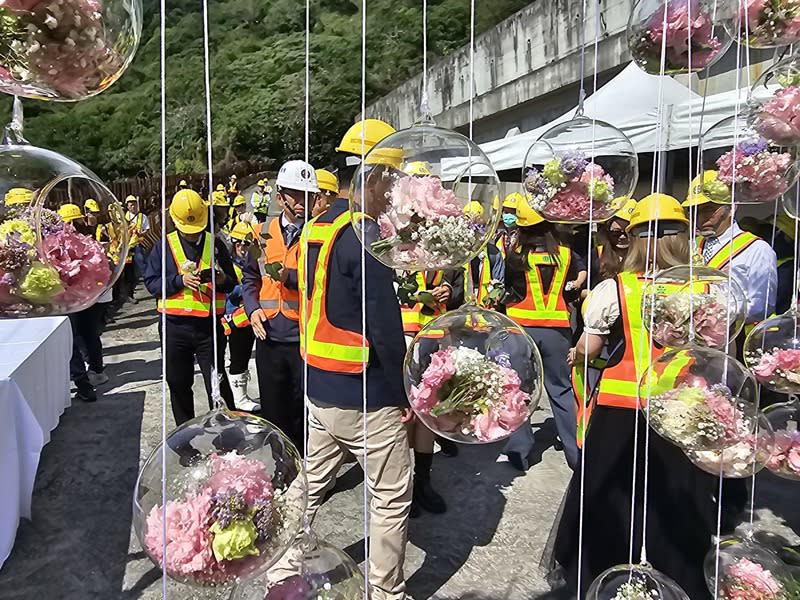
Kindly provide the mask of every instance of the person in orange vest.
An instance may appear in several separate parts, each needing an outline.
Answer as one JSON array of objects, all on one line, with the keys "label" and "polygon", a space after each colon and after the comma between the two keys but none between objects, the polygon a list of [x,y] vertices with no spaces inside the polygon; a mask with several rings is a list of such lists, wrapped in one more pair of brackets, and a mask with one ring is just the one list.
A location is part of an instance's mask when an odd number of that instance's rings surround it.
[{"label": "person in orange vest", "polygon": [[[224,367],[225,337],[219,320],[225,309],[226,294],[232,291],[237,281],[230,256],[224,244],[207,231],[209,211],[199,194],[186,188],[175,194],[169,208],[169,213],[176,230],[157,242],[149,254],[144,277],[145,285],[150,294],[157,299],[157,312],[166,314],[166,330],[162,332],[159,320],[159,333],[166,338],[166,376],[174,418],[178,426],[195,417],[193,389],[195,359],[200,366],[209,400],[209,409],[213,408],[212,397],[212,371],[215,353],[219,370],[217,374],[220,393],[229,408],[234,409],[232,393]],[[214,259],[216,288],[212,287],[212,255]],[[162,253],[166,253],[166,271],[162,273]],[[162,280],[166,286],[166,300],[162,300]],[[214,348],[213,328],[217,329],[217,344]]]},{"label": "person in orange vest", "polygon": [[[571,296],[579,294],[579,283],[586,267],[574,251],[559,241],[552,223],[547,222],[524,201],[517,204],[517,223],[519,227],[519,244],[515,250],[506,256],[506,314],[530,335],[539,348],[544,366],[544,385],[549,397],[558,436],[562,445],[568,465],[573,469],[577,463],[578,453],[576,441],[576,410],[569,369],[564,359],[572,341],[568,304]],[[528,423],[516,431],[507,442],[504,452],[513,466],[524,471],[529,467],[529,457],[534,445],[533,430]]]},{"label": "person in orange vest", "polygon": [[[571,597],[585,598],[588,586],[606,568],[629,561],[634,434],[638,426],[637,498],[642,498],[645,453],[649,459],[648,522],[648,562],[677,582],[691,599],[707,597],[702,565],[715,527],[714,478],[694,467],[681,449],[650,432],[648,453],[643,450],[647,424],[640,414],[638,392],[640,380],[650,363],[664,351],[652,345],[642,320],[642,298],[646,285],[657,271],[688,263],[690,259],[688,222],[677,199],[663,194],[651,194],[639,202],[626,227],[631,243],[621,274],[597,284],[588,298],[585,313],[585,332],[566,357],[570,365],[580,367],[586,359],[598,356],[604,346],[620,349],[610,359],[592,399],[593,406],[584,445],[584,471],[576,470],[569,487],[555,543],[554,557],[565,570]],[[578,521],[583,512],[582,590],[576,590],[577,572]],[[641,522],[641,501],[637,507],[633,556],[640,554]]]},{"label": "person in orange vest", "polygon": [[312,206],[315,194],[319,192],[315,171],[312,166],[303,161],[293,160],[284,164],[278,173],[276,198],[283,212],[268,224],[256,225],[255,234],[261,254],[258,260],[250,256],[243,272],[242,282],[244,306],[256,336],[256,364],[262,416],[280,428],[299,448],[303,448],[303,400],[302,391],[303,363],[300,356],[299,299],[297,272],[300,233],[303,226],[306,206]]}]

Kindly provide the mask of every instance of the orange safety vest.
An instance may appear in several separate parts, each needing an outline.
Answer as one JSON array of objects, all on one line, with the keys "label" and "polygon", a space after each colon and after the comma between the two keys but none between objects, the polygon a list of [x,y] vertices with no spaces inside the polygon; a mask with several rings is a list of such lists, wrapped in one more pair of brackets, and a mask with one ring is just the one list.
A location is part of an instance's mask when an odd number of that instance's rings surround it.
[{"label": "orange safety vest", "polygon": [[[416,303],[414,306],[410,307],[404,305],[400,307],[404,333],[408,335],[413,335],[420,331],[425,325],[445,312],[445,307],[442,305],[438,305],[431,314],[423,313],[422,310],[424,306],[422,303]],[[415,276],[418,288],[418,292],[426,291],[442,285],[444,279],[444,275],[443,271],[435,271],[430,284],[427,283],[426,272],[417,272]]]},{"label": "orange safety vest", "polygon": [[[536,327],[549,327],[570,328],[569,312],[563,294],[571,261],[571,250],[564,246],[558,246],[557,264],[554,265],[553,258],[546,252],[531,252],[528,256],[528,267],[526,283],[526,296],[520,302],[508,304],[506,310],[507,316],[521,326]],[[546,293],[544,292],[539,266],[556,266],[550,288]]]},{"label": "orange safety vest", "polygon": [[[210,283],[202,283],[197,291],[185,287],[164,301],[158,298],[157,305],[158,312],[180,316],[207,317],[211,314],[212,300],[214,307],[214,314],[220,315],[224,313],[226,296],[222,293],[212,293]],[[168,234],[167,243],[178,271],[188,261],[181,245],[178,231]],[[204,240],[200,263],[197,267],[198,272],[211,268],[211,262],[213,243],[213,236],[206,234]]]},{"label": "orange safety vest", "polygon": [[[309,222],[303,230],[298,261],[298,279],[301,297],[299,326],[301,355],[310,366],[329,372],[355,374],[362,373],[369,358],[369,344],[361,332],[342,329],[335,326],[328,320],[326,307],[327,299],[327,281],[330,274],[330,262],[333,246],[340,234],[351,222],[350,212],[346,211],[330,222],[319,222],[319,217]],[[312,246],[318,247],[319,251],[316,265],[310,265],[313,275],[312,288],[308,290],[305,253]]]},{"label": "orange safety vest", "polygon": [[[258,261],[262,276],[262,281],[259,296],[260,305],[267,319],[272,319],[280,313],[290,320],[297,321],[299,317],[299,292],[285,287],[280,281],[276,281],[265,272],[265,264],[280,262],[285,269],[298,269],[298,262],[299,244],[295,244],[290,248],[286,247],[280,225],[280,217],[276,217],[269,225],[268,232],[270,237],[262,246],[262,253]],[[261,239],[262,223],[256,227],[256,240]]]},{"label": "orange safety vest", "polygon": [[[735,258],[760,238],[753,234],[745,231],[737,234],[727,243],[722,246],[707,263],[707,266],[719,270],[724,270],[729,264],[732,258]],[[701,257],[706,243],[706,239],[702,239],[698,244],[698,251]]]}]

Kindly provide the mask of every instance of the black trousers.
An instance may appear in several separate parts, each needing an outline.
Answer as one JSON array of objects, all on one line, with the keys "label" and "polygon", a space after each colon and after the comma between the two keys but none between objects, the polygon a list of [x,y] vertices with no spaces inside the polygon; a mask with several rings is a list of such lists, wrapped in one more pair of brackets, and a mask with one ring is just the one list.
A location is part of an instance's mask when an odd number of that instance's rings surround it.
[{"label": "black trousers", "polygon": [[[210,320],[206,318],[179,317],[166,320],[166,379],[170,392],[170,399],[173,413],[177,426],[195,418],[194,401],[192,387],[194,380],[194,365],[196,361],[200,368],[208,396],[209,410],[213,409],[211,394],[211,372],[214,362],[214,346]],[[218,373],[220,394],[229,408],[234,409],[232,393],[224,367],[225,336],[219,320],[214,318],[217,329],[217,353],[219,369]],[[161,322],[158,329],[161,336]]]},{"label": "black trousers", "polygon": [[230,353],[230,364],[229,369],[231,375],[238,375],[247,371],[255,340],[255,336],[252,327],[237,328],[232,326],[231,333],[228,337],[228,342]]},{"label": "black trousers", "polygon": [[264,223],[267,219],[268,213],[266,212],[254,212],[255,217],[259,223]]},{"label": "black trousers", "polygon": [[69,315],[73,338],[73,347],[70,362],[70,376],[73,381],[81,380],[87,376],[86,361],[92,371],[99,373],[104,370],[103,355],[103,350],[100,336],[103,328],[103,316],[107,305],[97,303],[81,311]]},{"label": "black trousers", "polygon": [[301,452],[303,447],[303,401],[302,386],[303,364],[300,354],[299,343],[285,343],[272,341],[268,339],[256,342],[256,363],[262,416],[275,425],[288,436]]}]

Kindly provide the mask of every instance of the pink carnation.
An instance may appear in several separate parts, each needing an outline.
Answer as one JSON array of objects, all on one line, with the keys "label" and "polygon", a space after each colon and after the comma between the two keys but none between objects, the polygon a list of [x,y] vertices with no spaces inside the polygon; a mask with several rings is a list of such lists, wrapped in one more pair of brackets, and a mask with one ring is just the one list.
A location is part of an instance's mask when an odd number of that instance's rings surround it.
[{"label": "pink carnation", "polygon": [[763,568],[763,566],[746,558],[741,558],[727,568],[725,574],[725,580],[721,596],[729,600],[767,600],[779,598],[783,588],[769,570]]},{"label": "pink carnation", "polygon": [[786,177],[787,172],[793,162],[791,154],[787,153],[779,153],[767,150],[749,156],[740,150],[736,150],[734,163],[734,149],[720,156],[717,162],[719,180],[729,186],[735,186],[737,199],[742,201],[761,202],[771,201],[787,191],[789,183]]},{"label": "pink carnation", "polygon": [[793,85],[776,91],[772,98],[765,102],[759,109],[756,119],[756,127],[761,135],[781,145],[794,145],[800,142],[800,85]]},{"label": "pink carnation", "polygon": [[271,478],[266,472],[266,468],[263,462],[233,452],[222,455],[212,454],[210,458],[212,471],[212,476],[207,480],[206,488],[212,495],[232,489],[242,494],[246,502],[251,505],[261,501],[270,501],[274,496]]},{"label": "pink carnation", "polygon": [[462,214],[462,209],[453,192],[444,188],[439,178],[430,176],[421,177],[405,176],[396,180],[389,193],[391,209],[395,210],[398,214],[410,218],[415,214],[425,219],[443,216],[456,216]]},{"label": "pink carnation", "polygon": [[800,349],[780,349],[769,352],[764,352],[761,357],[758,364],[752,369],[755,375],[760,378],[770,378],[778,370],[789,372],[796,370],[800,367]]},{"label": "pink carnation", "polygon": [[712,347],[718,347],[724,344],[728,331],[727,316],[719,310],[720,306],[716,304],[713,306],[708,306],[702,307],[695,312],[694,319],[695,332],[699,335],[707,346]]},{"label": "pink carnation", "polygon": [[796,475],[800,475],[800,432],[783,429],[774,432],[773,441],[770,449],[771,453],[770,457],[766,464],[767,468],[775,472],[788,471]]},{"label": "pink carnation", "polygon": [[455,366],[449,352],[445,350],[440,350],[431,355],[431,361],[422,378],[423,383],[428,386],[433,388],[437,388],[441,387],[443,383],[451,378],[455,373]]},{"label": "pink carnation", "polygon": [[61,232],[44,237],[43,244],[46,261],[57,270],[66,290],[56,298],[57,302],[72,305],[81,305],[92,301],[102,292],[109,282],[111,275],[108,259],[102,245],[90,236],[79,233],[71,224],[65,224]]},{"label": "pink carnation", "polygon": [[777,358],[774,354],[766,352],[761,357],[758,364],[753,369],[753,373],[760,378],[770,378],[778,368],[778,363]]},{"label": "pink carnation", "polygon": [[723,428],[725,438],[735,442],[740,438],[745,425],[741,413],[731,400],[726,396],[709,390],[705,395],[705,405],[714,415],[717,421]]},{"label": "pink carnation", "polygon": [[557,193],[544,209],[548,216],[554,220],[577,221],[588,219],[589,213],[589,198],[587,193],[585,184],[578,181],[569,183]]},{"label": "pink carnation", "polygon": [[666,23],[666,31],[664,27],[664,10],[657,10],[648,21],[647,28],[650,39],[654,46],[660,47],[666,32],[666,57],[668,64],[676,66],[689,66],[689,44],[691,39],[692,47],[692,68],[701,68],[709,64],[721,48],[721,43],[713,34],[713,21],[701,8],[697,0],[671,0],[667,6]]}]

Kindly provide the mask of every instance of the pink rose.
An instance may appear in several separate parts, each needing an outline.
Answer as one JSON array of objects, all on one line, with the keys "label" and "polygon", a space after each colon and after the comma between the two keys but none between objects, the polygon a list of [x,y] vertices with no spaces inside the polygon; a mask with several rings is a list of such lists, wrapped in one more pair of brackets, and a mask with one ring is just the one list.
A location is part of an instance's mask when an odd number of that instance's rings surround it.
[{"label": "pink rose", "polygon": [[494,411],[490,410],[485,414],[481,414],[475,417],[470,421],[476,438],[485,442],[489,442],[497,440],[507,436],[510,432],[499,422],[499,416]]},{"label": "pink rose", "polygon": [[758,364],[753,369],[753,373],[760,378],[770,378],[774,373],[778,367],[777,359],[773,354],[766,352],[761,357]]},{"label": "pink rose", "polygon": [[605,172],[601,166],[595,163],[589,162],[586,167],[584,171],[579,180],[583,183],[587,184],[593,179],[601,179],[605,176]]},{"label": "pink rose", "polygon": [[431,409],[439,402],[437,397],[436,390],[423,383],[419,386],[412,386],[409,400],[414,409],[424,414],[429,414]]},{"label": "pink rose", "polygon": [[784,371],[791,371],[800,367],[800,350],[796,349],[783,349],[775,352],[775,357],[779,368]]},{"label": "pink rose", "polygon": [[377,222],[378,221],[380,231],[380,235],[382,239],[392,238],[397,233],[397,229],[392,221],[386,213],[379,215]]}]

